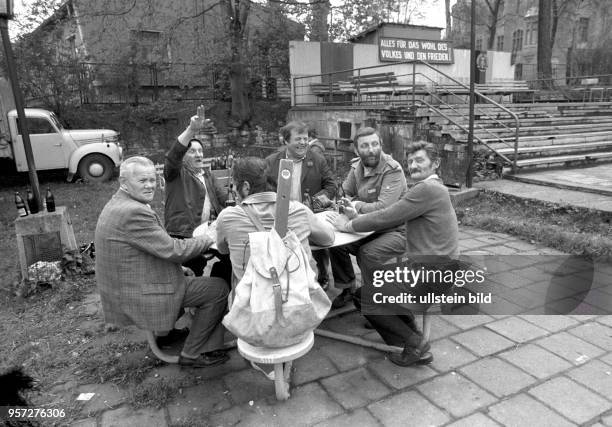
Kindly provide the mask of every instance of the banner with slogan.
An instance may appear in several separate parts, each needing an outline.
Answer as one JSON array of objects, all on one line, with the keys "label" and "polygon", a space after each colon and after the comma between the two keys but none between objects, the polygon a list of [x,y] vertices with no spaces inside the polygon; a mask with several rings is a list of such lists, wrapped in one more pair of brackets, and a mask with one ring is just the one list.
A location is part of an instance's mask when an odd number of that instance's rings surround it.
[{"label": "banner with slogan", "polygon": [[419,60],[425,61],[429,63],[446,64],[452,64],[454,61],[452,43],[447,41],[410,39],[389,37],[379,37],[379,60],[382,62],[397,62]]}]

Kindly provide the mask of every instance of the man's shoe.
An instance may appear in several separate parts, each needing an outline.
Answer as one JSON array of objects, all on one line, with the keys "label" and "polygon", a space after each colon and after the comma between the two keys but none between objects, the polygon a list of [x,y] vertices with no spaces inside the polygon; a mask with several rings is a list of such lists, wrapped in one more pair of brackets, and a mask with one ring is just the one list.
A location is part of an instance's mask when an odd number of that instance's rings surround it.
[{"label": "man's shoe", "polygon": [[333,300],[332,305],[332,309],[336,309],[344,307],[347,303],[352,301],[352,294],[350,288],[346,288]]},{"label": "man's shoe", "polygon": [[172,329],[168,334],[164,336],[160,336],[156,337],[157,346],[161,348],[166,347],[170,347],[177,343],[185,340],[189,333],[189,331],[186,327],[185,329]]},{"label": "man's shoe", "polygon": [[[212,352],[209,352],[202,354],[196,359],[187,358],[180,355],[178,363],[180,367],[197,368],[203,368],[210,367],[222,364],[229,360],[229,356],[226,352],[220,351],[216,351]],[[217,353],[214,355],[210,354]]]},{"label": "man's shoe", "polygon": [[405,347],[402,353],[389,353],[388,357],[391,362],[399,366],[406,367],[414,365],[425,365],[431,363],[433,360],[433,355],[428,352],[422,352],[415,348],[409,347]]}]

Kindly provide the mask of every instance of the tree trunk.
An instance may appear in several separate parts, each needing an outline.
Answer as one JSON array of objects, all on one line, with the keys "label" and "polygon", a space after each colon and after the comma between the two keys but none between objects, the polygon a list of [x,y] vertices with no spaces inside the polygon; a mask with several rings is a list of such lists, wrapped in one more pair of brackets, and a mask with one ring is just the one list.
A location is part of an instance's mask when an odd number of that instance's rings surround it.
[{"label": "tree trunk", "polygon": [[310,0],[312,11],[311,28],[310,41],[329,41],[329,33],[328,18],[330,11],[330,4],[329,0]]},{"label": "tree trunk", "polygon": [[248,98],[248,93],[246,89],[246,83],[245,62],[244,58],[245,52],[245,30],[250,7],[250,0],[227,0],[226,4],[226,8],[230,22],[230,39],[231,61],[229,73],[232,100],[231,105],[231,115],[237,127],[241,128],[248,124],[251,118],[252,114]]},{"label": "tree trunk", "polygon": [[549,0],[539,0],[538,29],[537,60],[538,79],[542,79],[541,84],[543,88],[548,88],[552,87],[552,66],[551,62],[552,58],[551,29],[551,16],[552,18],[551,3]]},{"label": "tree trunk", "polygon": [[488,26],[489,30],[488,49],[491,50],[494,48],[499,11],[503,0],[494,0],[494,4],[491,4],[490,0],[487,0],[487,5],[491,14],[490,18],[490,22]]},{"label": "tree trunk", "polygon": [[557,0],[552,0],[552,25],[550,42],[551,50],[551,54],[554,47],[555,40],[556,36],[558,22],[559,16],[559,9]]},{"label": "tree trunk", "polygon": [[446,26],[446,39],[449,40],[451,36],[451,29],[452,31],[451,24],[451,13],[450,0],[445,0],[445,6]]}]

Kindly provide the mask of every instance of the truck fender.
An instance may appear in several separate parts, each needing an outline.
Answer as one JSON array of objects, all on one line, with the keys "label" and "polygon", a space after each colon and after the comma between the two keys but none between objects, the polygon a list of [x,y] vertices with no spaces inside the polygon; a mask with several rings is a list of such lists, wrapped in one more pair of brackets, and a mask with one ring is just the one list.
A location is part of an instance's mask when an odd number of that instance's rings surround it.
[{"label": "truck fender", "polygon": [[[121,160],[116,152],[117,150],[115,144],[101,143],[91,143],[93,144],[88,144],[78,147],[71,155],[69,160],[68,175],[67,180],[72,181],[73,177],[77,172],[80,161],[86,156],[93,153],[101,154],[107,156],[117,167],[121,162]],[[113,146],[114,150],[109,147]]]}]

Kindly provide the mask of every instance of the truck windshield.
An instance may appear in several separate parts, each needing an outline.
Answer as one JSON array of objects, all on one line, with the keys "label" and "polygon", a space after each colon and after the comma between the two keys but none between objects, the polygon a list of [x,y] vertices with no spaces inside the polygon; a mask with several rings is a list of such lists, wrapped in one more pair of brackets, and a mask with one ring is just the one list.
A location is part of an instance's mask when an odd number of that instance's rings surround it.
[{"label": "truck windshield", "polygon": [[55,113],[51,113],[50,116],[49,116],[54,125],[61,131],[64,127],[61,123],[57,116],[56,117]]}]

